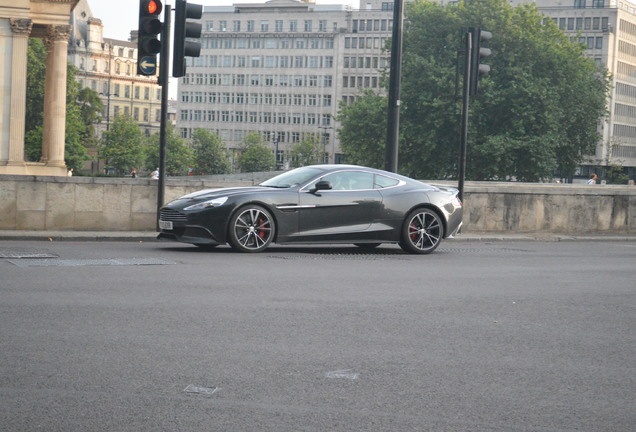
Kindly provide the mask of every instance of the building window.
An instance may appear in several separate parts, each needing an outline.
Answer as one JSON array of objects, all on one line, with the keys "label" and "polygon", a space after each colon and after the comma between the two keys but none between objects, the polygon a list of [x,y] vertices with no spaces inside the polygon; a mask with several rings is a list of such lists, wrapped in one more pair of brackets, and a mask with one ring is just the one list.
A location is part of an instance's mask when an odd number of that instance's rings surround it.
[{"label": "building window", "polygon": [[219,22],[219,31],[222,32],[226,32],[227,30],[227,21],[224,20]]},{"label": "building window", "polygon": [[281,20],[276,20],[275,23],[275,31],[278,32],[282,32],[283,30],[283,21]]},{"label": "building window", "polygon": [[233,31],[236,32],[240,32],[241,30],[241,22],[237,20],[233,21]]},{"label": "building window", "polygon": [[311,32],[312,30],[312,20],[305,20],[304,23],[304,31],[307,32]]},{"label": "building window", "polygon": [[320,20],[319,23],[319,31],[322,32],[326,32],[327,30],[327,20]]},{"label": "building window", "polygon": [[247,23],[247,31],[250,32],[254,32],[255,26],[255,22],[252,20],[248,20]]},{"label": "building window", "polygon": [[261,32],[268,32],[269,30],[269,21],[265,20],[264,20],[262,21],[261,22]]},{"label": "building window", "polygon": [[297,21],[295,20],[290,20],[290,27],[289,31],[292,32],[296,32],[297,30]]}]

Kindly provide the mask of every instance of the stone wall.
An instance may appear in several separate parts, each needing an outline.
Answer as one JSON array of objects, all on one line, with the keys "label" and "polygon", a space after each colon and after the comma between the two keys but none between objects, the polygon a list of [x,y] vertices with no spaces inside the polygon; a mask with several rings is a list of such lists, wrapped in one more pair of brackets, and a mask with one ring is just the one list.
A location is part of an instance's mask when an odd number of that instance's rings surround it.
[{"label": "stone wall", "polygon": [[[465,185],[465,207],[464,232],[551,233],[570,234],[593,233],[636,233],[636,186],[628,186],[510,183],[470,182]],[[145,178],[121,178],[0,176],[0,230],[149,231],[155,231],[158,182]],[[190,192],[205,188],[252,185],[272,174],[250,174],[246,176],[219,176],[180,178],[166,179],[165,198],[166,202]],[[452,187],[457,184],[444,182]]]}]

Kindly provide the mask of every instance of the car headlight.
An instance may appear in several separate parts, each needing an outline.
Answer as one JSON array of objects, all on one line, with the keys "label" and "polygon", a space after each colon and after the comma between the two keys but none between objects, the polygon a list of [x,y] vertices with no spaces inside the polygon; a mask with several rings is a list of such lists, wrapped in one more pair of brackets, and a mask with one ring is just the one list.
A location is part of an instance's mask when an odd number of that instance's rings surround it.
[{"label": "car headlight", "polygon": [[217,207],[222,205],[227,201],[228,197],[220,197],[222,198],[217,198],[210,200],[198,203],[184,208],[184,210],[199,210],[211,207]]}]

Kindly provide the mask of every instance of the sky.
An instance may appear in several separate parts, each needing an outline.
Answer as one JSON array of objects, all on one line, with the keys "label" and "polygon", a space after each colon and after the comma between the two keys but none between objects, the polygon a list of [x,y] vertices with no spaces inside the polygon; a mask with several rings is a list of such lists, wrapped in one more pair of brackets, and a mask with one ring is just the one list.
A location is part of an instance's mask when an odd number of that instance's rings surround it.
[{"label": "sky", "polygon": [[[87,0],[94,17],[98,18],[102,20],[104,32],[103,37],[122,40],[128,40],[130,35],[130,30],[136,30],[138,25],[138,2],[127,0]],[[229,6],[235,3],[265,3],[266,0],[197,0],[191,2],[208,6]],[[358,0],[316,0],[316,4],[340,4],[351,5],[356,8],[359,4]],[[174,6],[174,0],[163,0],[164,7],[168,3]]]}]

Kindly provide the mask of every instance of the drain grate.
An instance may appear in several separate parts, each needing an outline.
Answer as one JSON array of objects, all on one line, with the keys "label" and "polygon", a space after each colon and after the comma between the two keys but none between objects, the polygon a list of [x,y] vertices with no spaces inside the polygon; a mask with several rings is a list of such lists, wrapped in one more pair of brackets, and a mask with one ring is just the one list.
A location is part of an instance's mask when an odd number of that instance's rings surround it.
[{"label": "drain grate", "polygon": [[20,267],[66,267],[89,266],[128,266],[151,265],[171,265],[177,263],[161,259],[151,258],[115,258],[111,259],[65,259],[61,260],[45,259],[31,259],[7,260],[13,264]]}]

